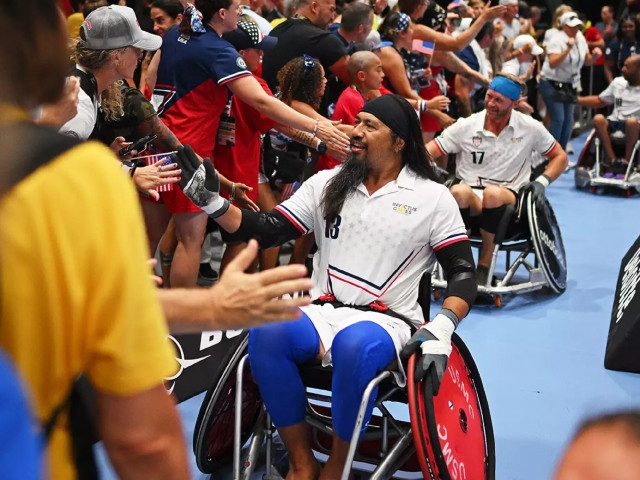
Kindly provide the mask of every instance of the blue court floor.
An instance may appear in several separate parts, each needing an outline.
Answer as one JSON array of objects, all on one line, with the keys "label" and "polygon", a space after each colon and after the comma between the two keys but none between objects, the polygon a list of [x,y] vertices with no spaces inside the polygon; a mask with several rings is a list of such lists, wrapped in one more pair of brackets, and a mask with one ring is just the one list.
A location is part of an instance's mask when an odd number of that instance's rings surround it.
[{"label": "blue court floor", "polygon": [[[640,375],[604,370],[603,360],[616,282],[621,259],[640,233],[640,195],[598,194],[575,190],[572,171],[561,176],[548,190],[548,196],[559,221],[568,259],[569,281],[566,292],[560,296],[537,293],[504,298],[502,308],[476,306],[457,330],[470,349],[480,370],[489,401],[496,440],[497,480],[538,480],[550,478],[559,457],[580,420],[586,416],[626,406],[640,406]],[[193,427],[204,393],[179,405],[187,449],[191,459],[193,479],[203,480],[210,477],[197,471],[191,451]],[[586,135],[573,139],[577,157]],[[115,478],[101,458],[106,478]],[[229,474],[213,480],[230,480]],[[431,312],[437,311],[438,305],[434,304]]]}]

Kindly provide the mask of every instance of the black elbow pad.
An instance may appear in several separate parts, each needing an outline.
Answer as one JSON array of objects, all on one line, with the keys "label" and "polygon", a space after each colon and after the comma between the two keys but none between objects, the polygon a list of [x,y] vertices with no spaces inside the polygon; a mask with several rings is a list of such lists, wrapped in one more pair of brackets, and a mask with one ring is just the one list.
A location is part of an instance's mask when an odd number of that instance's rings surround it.
[{"label": "black elbow pad", "polygon": [[471,307],[476,298],[477,288],[475,265],[469,241],[461,241],[443,248],[435,254],[444,271],[447,281],[446,297],[453,296],[461,298]]},{"label": "black elbow pad", "polygon": [[230,241],[247,241],[252,238],[257,240],[261,249],[277,247],[290,240],[301,236],[301,232],[282,214],[276,210],[265,213],[254,212],[243,208],[241,225],[237,231],[229,235]]}]

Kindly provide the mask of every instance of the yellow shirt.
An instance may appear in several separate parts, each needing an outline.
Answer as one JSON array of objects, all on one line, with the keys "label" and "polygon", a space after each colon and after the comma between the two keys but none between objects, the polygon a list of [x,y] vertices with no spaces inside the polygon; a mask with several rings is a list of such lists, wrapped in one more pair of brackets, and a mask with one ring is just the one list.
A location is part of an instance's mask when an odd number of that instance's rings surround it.
[{"label": "yellow shirt", "polygon": [[[0,344],[12,357],[31,390],[36,412],[41,421],[46,421],[54,408],[66,398],[73,380],[81,372],[85,372],[98,390],[112,394],[130,395],[142,392],[158,385],[175,370],[174,355],[166,338],[167,330],[146,264],[147,250],[142,217],[131,180],[122,172],[109,149],[91,141],[71,149],[37,170],[11,190],[0,202]],[[50,478],[68,480],[76,477],[71,457],[66,414],[58,422],[49,443]]]}]

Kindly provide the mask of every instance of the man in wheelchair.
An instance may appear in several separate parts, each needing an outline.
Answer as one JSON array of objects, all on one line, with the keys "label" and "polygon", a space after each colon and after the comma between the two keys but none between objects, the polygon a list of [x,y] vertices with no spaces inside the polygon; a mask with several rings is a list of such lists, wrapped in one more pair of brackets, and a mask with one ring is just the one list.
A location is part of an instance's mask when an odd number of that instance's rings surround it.
[{"label": "man in wheelchair", "polygon": [[[615,78],[604,91],[597,95],[578,97],[578,104],[590,108],[600,108],[613,105],[613,112],[606,117],[600,113],[595,115],[593,119],[594,128],[604,150],[604,160],[601,164],[604,177],[611,178],[615,176],[615,172],[610,168],[617,163],[627,166],[631,159],[632,153],[640,133],[640,76],[640,55],[635,54],[627,58],[621,70],[622,76]],[[612,142],[612,138],[618,138],[624,145],[624,159],[617,159]]]},{"label": "man in wheelchair", "polygon": [[[263,400],[289,452],[289,479],[340,479],[363,392],[370,381],[383,370],[391,368],[400,386],[406,381],[401,358],[421,349],[422,357],[416,368],[416,378],[432,375],[437,389],[452,350],[451,337],[460,320],[465,317],[476,296],[475,270],[469,241],[457,206],[449,191],[438,183],[422,141],[419,120],[410,104],[397,95],[386,95],[369,101],[357,116],[350,143],[351,157],[340,167],[318,173],[305,182],[291,198],[266,214],[237,209],[218,195],[219,182],[210,160],[201,165],[187,147],[179,152],[176,159],[183,171],[181,183],[184,192],[229,232],[243,239],[256,238],[264,249],[312,231],[319,249],[314,259],[312,305],[303,308],[300,320],[253,329],[249,335],[249,360]],[[298,366],[310,362],[332,365],[332,413],[334,429],[331,454],[322,471],[312,452],[305,418],[306,398]],[[417,300],[419,283],[423,273],[432,269],[437,258],[447,274],[448,286],[442,309],[431,322],[421,326],[429,312],[422,312]],[[368,407],[366,422],[371,417],[375,392]]]},{"label": "man in wheelchair", "polygon": [[545,188],[563,172],[568,162],[567,154],[541,123],[515,110],[521,101],[524,83],[513,75],[499,73],[490,83],[485,98],[485,109],[466,118],[460,119],[442,132],[440,136],[428,143],[427,148],[429,155],[445,169],[449,154],[456,154],[455,174],[461,181],[451,187],[451,191],[458,204],[463,219],[468,229],[475,221],[479,222],[482,245],[477,267],[477,280],[479,285],[487,285],[489,268],[494,247],[494,235],[508,204],[515,204],[519,190],[530,183],[532,154],[535,150],[547,157],[549,162],[543,173],[532,182],[536,195],[544,195]]}]

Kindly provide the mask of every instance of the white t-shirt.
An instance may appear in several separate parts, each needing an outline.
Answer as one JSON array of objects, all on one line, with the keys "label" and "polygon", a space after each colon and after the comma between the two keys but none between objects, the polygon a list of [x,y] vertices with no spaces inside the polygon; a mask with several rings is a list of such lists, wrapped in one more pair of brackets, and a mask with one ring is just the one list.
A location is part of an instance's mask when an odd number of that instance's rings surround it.
[{"label": "white t-shirt", "polygon": [[473,187],[485,187],[491,185],[503,186],[516,191],[529,182],[531,171],[531,157],[534,150],[546,156],[553,148],[556,142],[554,138],[542,124],[528,116],[513,110],[508,124],[497,137],[491,132],[484,129],[486,109],[466,118],[462,118],[442,132],[435,140],[443,155],[456,154],[456,174],[464,183]]},{"label": "white t-shirt", "polygon": [[616,121],[622,121],[629,117],[634,117],[640,120],[640,86],[630,86],[625,78],[621,76],[614,79],[603,92],[599,94],[599,98],[606,103],[613,105],[613,112],[606,118]]},{"label": "white t-shirt", "polygon": [[521,62],[516,58],[512,59],[504,62],[501,71],[503,73],[509,73],[519,77],[526,74],[528,70],[531,65],[531,62]]},{"label": "white t-shirt", "polygon": [[573,87],[577,89],[580,85],[580,70],[584,63],[588,49],[588,44],[580,31],[575,38],[575,43],[563,60],[556,68],[552,68],[549,64],[548,55],[562,53],[568,45],[569,37],[563,30],[556,30],[545,43],[547,57],[541,70],[541,76],[543,79],[566,83],[572,83]]},{"label": "white t-shirt", "polygon": [[[306,181],[294,195],[275,208],[283,214],[303,233],[314,232],[318,251],[314,258],[312,299],[331,292],[341,302],[354,305],[367,305],[376,300],[381,301],[394,311],[412,320],[415,325],[423,324],[423,316],[417,301],[419,282],[423,273],[432,269],[436,261],[434,251],[455,242],[468,239],[455,199],[444,185],[416,176],[410,169],[402,168],[398,178],[370,195],[364,185],[360,184],[354,193],[346,199],[339,217],[329,226],[319,206],[325,185],[334,176],[339,174],[342,166],[331,170],[321,171]],[[314,313],[306,311],[313,320]]]},{"label": "white t-shirt", "polygon": [[504,25],[502,35],[509,40],[512,40],[519,35],[520,35],[520,31],[523,26],[517,18],[513,18],[510,24],[502,20]]}]

